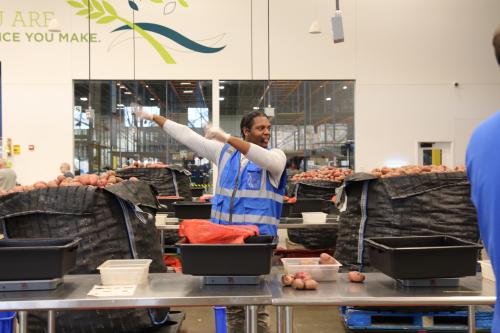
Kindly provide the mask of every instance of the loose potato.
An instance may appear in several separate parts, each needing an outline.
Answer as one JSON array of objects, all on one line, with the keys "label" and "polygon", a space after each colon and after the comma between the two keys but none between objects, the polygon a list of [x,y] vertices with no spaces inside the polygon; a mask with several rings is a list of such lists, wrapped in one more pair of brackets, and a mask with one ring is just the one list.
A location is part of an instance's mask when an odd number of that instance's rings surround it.
[{"label": "loose potato", "polygon": [[311,274],[308,272],[297,272],[295,275],[295,279],[307,280],[312,278]]},{"label": "loose potato", "polygon": [[282,276],[282,282],[283,286],[291,286],[294,280],[294,276],[292,275],[286,274]]},{"label": "loose potato", "polygon": [[140,180],[136,177],[131,177],[130,176],[129,181],[138,181]]},{"label": "loose potato", "polygon": [[52,180],[48,182],[47,183],[47,187],[58,187],[58,185],[57,180]]},{"label": "loose potato", "polygon": [[96,186],[99,180],[99,177],[98,176],[94,174],[90,174],[88,178],[88,184],[94,186]]},{"label": "loose potato", "polygon": [[303,280],[299,278],[295,278],[293,282],[292,283],[292,287],[297,290],[299,290],[304,289],[305,285],[304,281]]},{"label": "loose potato", "polygon": [[299,262],[300,265],[314,265],[318,264],[318,260],[314,259],[301,259]]},{"label": "loose potato", "polygon": [[335,264],[336,262],[334,258],[330,255],[327,253],[321,253],[320,256],[319,264]]},{"label": "loose potato", "polygon": [[348,274],[349,281],[351,282],[358,283],[362,283],[365,279],[365,275],[357,271],[350,271]]},{"label": "loose potato", "polygon": [[306,291],[307,290],[316,290],[318,288],[319,284],[318,282],[312,279],[309,279],[304,282]]}]

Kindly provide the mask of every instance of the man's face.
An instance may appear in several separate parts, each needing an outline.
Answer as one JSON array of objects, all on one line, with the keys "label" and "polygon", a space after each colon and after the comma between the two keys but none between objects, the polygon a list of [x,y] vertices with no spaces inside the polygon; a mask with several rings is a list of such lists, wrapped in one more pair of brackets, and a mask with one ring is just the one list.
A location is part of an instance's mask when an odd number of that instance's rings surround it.
[{"label": "man's face", "polygon": [[261,116],[253,118],[252,127],[250,130],[244,127],[245,141],[253,143],[264,148],[268,147],[270,136],[271,125],[267,117]]}]

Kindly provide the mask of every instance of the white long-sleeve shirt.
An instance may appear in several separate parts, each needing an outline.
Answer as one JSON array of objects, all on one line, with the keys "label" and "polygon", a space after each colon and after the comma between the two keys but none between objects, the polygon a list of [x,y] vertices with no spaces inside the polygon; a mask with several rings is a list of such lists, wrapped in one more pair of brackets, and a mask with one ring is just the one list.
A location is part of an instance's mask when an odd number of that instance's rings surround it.
[{"label": "white long-sleeve shirt", "polygon": [[[168,120],[164,123],[163,130],[175,139],[188,147],[199,155],[206,158],[217,165],[224,144],[215,140],[210,140],[205,138],[184,125],[179,124],[173,121]],[[286,163],[286,156],[282,150],[276,148],[268,150],[249,142],[250,148],[245,158],[251,161],[269,173],[271,184],[277,188],[282,174],[285,169]]]}]

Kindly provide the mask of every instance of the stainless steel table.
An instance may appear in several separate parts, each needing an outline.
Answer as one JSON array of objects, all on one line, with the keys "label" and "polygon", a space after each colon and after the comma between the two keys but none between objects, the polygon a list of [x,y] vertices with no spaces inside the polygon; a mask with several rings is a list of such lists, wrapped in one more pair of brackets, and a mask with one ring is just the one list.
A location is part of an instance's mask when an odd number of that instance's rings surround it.
[{"label": "stainless steel table", "polygon": [[133,296],[111,297],[96,297],[87,295],[94,285],[100,284],[100,275],[65,275],[63,284],[53,291],[38,291],[4,292],[0,293],[0,311],[20,311],[20,332],[26,332],[27,318],[27,310],[49,310],[48,331],[54,333],[55,323],[55,310],[70,309],[76,310],[93,309],[144,308],[174,306],[227,306],[232,305],[245,306],[247,318],[253,319],[247,321],[248,332],[257,333],[257,305],[271,305],[271,294],[267,283],[263,281],[258,285],[204,285],[201,277],[195,277],[181,274],[151,273],[149,277],[149,283],[144,285],[138,285]]},{"label": "stainless steel table", "polygon": [[349,283],[347,274],[340,274],[337,282],[320,282],[319,290],[311,291],[298,291],[289,287],[283,288],[279,280],[279,275],[274,277],[271,282],[272,304],[277,307],[277,318],[278,332],[291,333],[293,320],[292,306],[304,305],[311,306],[332,305],[373,306],[468,306],[469,312],[469,332],[475,332],[475,305],[492,305],[496,302],[495,286],[494,282],[482,279],[480,275],[473,277],[461,278],[459,287],[404,287],[394,280],[381,273],[367,273],[365,283]]}]

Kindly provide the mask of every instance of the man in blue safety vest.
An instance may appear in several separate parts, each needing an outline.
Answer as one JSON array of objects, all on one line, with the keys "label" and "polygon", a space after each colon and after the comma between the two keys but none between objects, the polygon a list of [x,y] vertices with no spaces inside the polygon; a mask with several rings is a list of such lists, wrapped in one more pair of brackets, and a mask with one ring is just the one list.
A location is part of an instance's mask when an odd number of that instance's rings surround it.
[{"label": "man in blue safety vest", "polygon": [[[212,208],[211,219],[214,223],[240,225],[257,225],[261,235],[277,235],[277,228],[281,216],[282,204],[286,189],[286,155],[278,148],[268,149],[270,137],[271,124],[266,114],[261,111],[253,111],[243,116],[240,125],[242,139],[230,135],[218,127],[210,126],[205,129],[205,137],[198,134],[186,126],[177,123],[158,115],[154,115],[138,108],[133,111],[138,118],[153,121],[159,125],[168,134],[194,151],[200,156],[207,158],[218,166],[218,175],[217,184],[212,202]],[[231,332],[242,332],[244,325],[244,312],[242,307],[229,307],[228,312],[228,326]],[[268,332],[267,315],[262,307],[259,307],[259,332]]]}]

